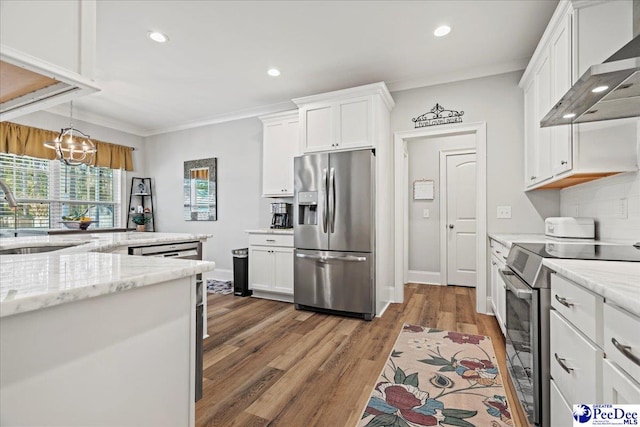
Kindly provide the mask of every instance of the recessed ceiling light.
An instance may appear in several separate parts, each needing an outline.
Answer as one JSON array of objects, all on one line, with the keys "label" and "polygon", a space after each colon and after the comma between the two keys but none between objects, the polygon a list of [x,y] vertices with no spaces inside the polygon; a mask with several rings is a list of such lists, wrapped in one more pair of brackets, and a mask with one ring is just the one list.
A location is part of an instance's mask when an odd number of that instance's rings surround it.
[{"label": "recessed ceiling light", "polygon": [[435,29],[434,34],[437,37],[441,37],[446,35],[450,33],[451,29],[450,27],[446,25],[442,25]]},{"label": "recessed ceiling light", "polygon": [[280,74],[281,74],[279,70],[275,68],[272,68],[267,71],[267,75],[275,77],[280,76]]},{"label": "recessed ceiling light", "polygon": [[599,86],[593,89],[592,90],[593,93],[598,93],[606,91],[609,87],[605,85],[601,86]]},{"label": "recessed ceiling light", "polygon": [[564,119],[569,119],[574,117],[577,115],[574,113],[568,113],[563,116]]},{"label": "recessed ceiling light", "polygon": [[147,33],[147,36],[152,40],[159,43],[164,43],[168,41],[169,40],[168,36],[160,32],[151,31]]}]

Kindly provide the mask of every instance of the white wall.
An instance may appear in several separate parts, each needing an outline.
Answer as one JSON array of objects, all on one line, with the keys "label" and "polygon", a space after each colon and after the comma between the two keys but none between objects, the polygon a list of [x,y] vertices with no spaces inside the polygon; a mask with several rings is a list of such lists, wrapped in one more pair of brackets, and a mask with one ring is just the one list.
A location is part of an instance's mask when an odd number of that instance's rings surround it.
[{"label": "white wall", "polygon": [[[596,234],[598,239],[633,243],[640,242],[640,172],[632,172],[613,176],[566,188],[561,191],[561,215],[566,216],[593,217],[596,221]],[[622,207],[626,204],[626,210]]]},{"label": "white wall", "polygon": [[[463,123],[486,121],[487,125],[487,233],[542,233],[544,229],[544,217],[560,215],[560,197],[558,189],[524,193],[523,169],[524,159],[524,125],[523,92],[517,85],[522,72],[509,73],[391,93],[397,105],[392,112],[391,123],[393,132],[414,129],[412,119],[430,110],[436,103],[440,103],[444,108],[464,111]],[[508,205],[512,207],[512,219],[496,219],[497,206]]]},{"label": "white wall", "polygon": [[[448,109],[464,111],[463,123],[486,123],[486,201],[487,233],[542,233],[544,229],[544,217],[560,215],[559,190],[553,190],[525,193],[523,168],[524,160],[524,121],[523,94],[518,85],[521,71],[392,93],[397,105],[392,112],[392,128],[394,132],[412,130],[414,126],[413,119],[429,111],[437,103]],[[482,285],[489,282],[489,268],[485,278],[478,284],[477,307],[483,310],[485,298],[489,297],[488,287]],[[497,206],[511,206],[512,219],[497,219]],[[485,254],[489,250],[486,236],[479,235],[480,244],[485,247]],[[417,274],[430,282],[434,281],[435,274]]]},{"label": "white wall", "polygon": [[[256,118],[241,120],[148,137],[146,165],[148,176],[154,178],[157,231],[168,232],[208,233],[214,236],[208,240],[205,250],[206,259],[217,262],[213,277],[229,278],[232,270],[231,249],[248,246],[248,237],[244,230],[268,226],[270,220],[269,207],[270,199],[261,198],[262,168],[262,123]],[[183,171],[184,161],[217,157],[218,221],[184,221],[183,216]]]},{"label": "white wall", "polygon": [[[466,148],[475,149],[475,134],[463,134],[443,137],[424,138],[406,143],[409,156],[409,177],[407,190],[409,194],[409,223],[408,227],[409,241],[409,260],[408,267],[410,272],[440,272],[440,205],[441,199],[444,195],[440,194],[439,157],[439,151]],[[426,179],[434,181],[434,200],[414,200],[412,194],[414,180]],[[423,213],[424,209],[429,209],[429,218],[424,218]],[[418,280],[412,278],[410,273],[409,281]]]}]

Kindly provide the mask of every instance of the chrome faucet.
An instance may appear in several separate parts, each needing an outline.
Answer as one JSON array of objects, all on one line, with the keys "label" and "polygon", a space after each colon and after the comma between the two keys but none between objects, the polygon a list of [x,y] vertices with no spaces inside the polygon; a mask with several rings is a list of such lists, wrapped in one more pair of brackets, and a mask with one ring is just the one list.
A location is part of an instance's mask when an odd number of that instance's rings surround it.
[{"label": "chrome faucet", "polygon": [[0,179],[0,187],[4,193],[6,199],[10,207],[17,207],[17,202],[12,192],[8,186],[4,181]]}]

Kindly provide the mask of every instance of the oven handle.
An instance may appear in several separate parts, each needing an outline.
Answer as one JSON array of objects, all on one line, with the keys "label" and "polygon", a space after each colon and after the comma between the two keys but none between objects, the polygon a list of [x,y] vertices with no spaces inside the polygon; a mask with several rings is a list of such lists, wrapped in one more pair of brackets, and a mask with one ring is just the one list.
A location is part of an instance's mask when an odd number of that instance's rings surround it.
[{"label": "oven handle", "polygon": [[[505,282],[508,288],[517,298],[522,299],[530,299],[532,294],[532,290],[523,282],[511,271],[507,269],[499,269],[498,272]],[[511,278],[515,278],[518,282],[514,283]]]}]

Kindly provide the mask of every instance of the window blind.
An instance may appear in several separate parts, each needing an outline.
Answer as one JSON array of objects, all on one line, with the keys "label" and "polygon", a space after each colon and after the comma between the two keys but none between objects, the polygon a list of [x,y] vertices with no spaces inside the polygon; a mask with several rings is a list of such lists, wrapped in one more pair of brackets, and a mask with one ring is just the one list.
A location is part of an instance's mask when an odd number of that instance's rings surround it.
[{"label": "window blind", "polygon": [[119,227],[121,199],[120,188],[122,171],[108,168],[87,166],[71,167],[57,161],[0,153],[0,176],[11,188],[20,205],[13,212],[5,202],[0,205],[0,229],[8,229],[23,230],[32,229],[63,228],[62,217],[77,214],[83,214],[98,222],[91,228]]}]

